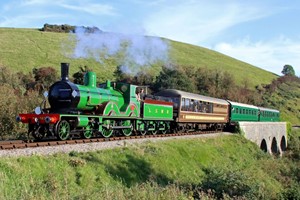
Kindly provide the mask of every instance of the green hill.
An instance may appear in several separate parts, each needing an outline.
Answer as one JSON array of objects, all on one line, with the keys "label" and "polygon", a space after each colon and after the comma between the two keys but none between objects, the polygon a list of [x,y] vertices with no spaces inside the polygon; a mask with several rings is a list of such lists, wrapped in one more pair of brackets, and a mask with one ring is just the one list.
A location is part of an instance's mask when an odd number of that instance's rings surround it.
[{"label": "green hill", "polygon": [[[33,67],[53,67],[59,70],[60,64],[62,62],[71,62],[71,74],[77,71],[79,66],[87,66],[95,71],[99,77],[100,81],[113,78],[113,72],[118,64],[117,57],[109,57],[101,63],[98,62],[93,59],[72,59],[65,56],[68,53],[65,47],[70,45],[70,39],[71,35],[66,33],[44,32],[34,29],[6,28],[0,28],[0,66],[8,67],[16,71],[22,71],[27,72],[31,71]],[[170,45],[170,60],[171,64],[190,66],[206,68],[216,70],[223,70],[227,71],[234,76],[237,82],[240,83],[244,80],[249,81],[249,86],[253,87],[260,84],[269,84],[276,76],[276,75],[241,61],[232,58],[211,50],[197,46],[196,46],[168,40]],[[160,68],[159,64],[154,64],[152,73],[157,74]],[[170,64],[170,63],[162,63],[165,64]]]},{"label": "green hill", "polygon": [[295,77],[289,76],[283,76],[285,77],[281,77],[266,87],[265,86],[266,91],[264,93],[263,98],[265,102],[267,102],[268,106],[280,109],[281,113],[281,120],[286,121],[288,121],[292,123],[292,125],[299,125],[300,123],[300,79]]},{"label": "green hill", "polygon": [[173,60],[173,62],[182,65],[188,65],[192,66],[205,67],[209,69],[222,71],[223,70],[228,72],[235,78],[237,83],[242,83],[246,80],[249,81],[249,86],[255,86],[264,83],[270,83],[273,79],[277,77],[277,75],[236,59],[230,57],[215,51],[210,50],[202,47],[176,42],[172,42],[172,48],[171,53]]}]

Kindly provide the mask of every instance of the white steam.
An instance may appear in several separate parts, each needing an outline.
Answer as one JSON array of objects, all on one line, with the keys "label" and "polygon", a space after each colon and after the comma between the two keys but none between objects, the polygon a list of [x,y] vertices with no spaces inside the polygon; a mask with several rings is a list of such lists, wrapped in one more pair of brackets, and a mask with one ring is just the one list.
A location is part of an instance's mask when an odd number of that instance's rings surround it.
[{"label": "white steam", "polygon": [[119,65],[126,66],[124,72],[131,73],[137,73],[145,67],[149,66],[157,62],[168,62],[168,52],[169,48],[168,43],[160,38],[156,37],[149,37],[141,35],[133,34],[112,33],[108,32],[96,31],[92,33],[87,33],[85,28],[77,28],[75,33],[76,39],[76,44],[72,56],[74,58],[94,58],[97,62],[103,63],[106,58],[112,57],[116,58]]}]

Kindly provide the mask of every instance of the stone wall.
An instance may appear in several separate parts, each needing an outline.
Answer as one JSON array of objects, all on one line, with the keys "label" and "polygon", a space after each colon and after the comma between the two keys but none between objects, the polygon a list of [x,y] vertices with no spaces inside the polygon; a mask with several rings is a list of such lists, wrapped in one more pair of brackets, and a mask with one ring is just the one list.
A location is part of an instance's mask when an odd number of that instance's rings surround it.
[{"label": "stone wall", "polygon": [[246,138],[257,144],[262,150],[271,154],[280,154],[280,156],[284,150],[285,152],[287,145],[287,137],[286,122],[239,122],[239,125],[241,130]]}]

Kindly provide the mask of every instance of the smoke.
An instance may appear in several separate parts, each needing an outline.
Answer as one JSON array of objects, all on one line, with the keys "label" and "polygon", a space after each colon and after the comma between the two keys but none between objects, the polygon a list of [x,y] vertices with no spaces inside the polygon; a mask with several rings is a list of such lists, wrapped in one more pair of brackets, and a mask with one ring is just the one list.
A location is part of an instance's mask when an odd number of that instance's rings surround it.
[{"label": "smoke", "polygon": [[128,33],[123,33],[105,32],[98,30],[91,32],[87,32],[85,28],[77,27],[75,32],[75,36],[76,44],[71,56],[71,57],[76,58],[92,58],[101,63],[105,63],[103,62],[110,57],[114,57],[117,61],[117,65],[122,65],[125,70],[123,71],[126,73],[136,73],[153,64],[157,62],[168,62],[168,54],[169,48],[168,43],[160,38],[156,37],[152,37],[144,36],[140,34]]}]

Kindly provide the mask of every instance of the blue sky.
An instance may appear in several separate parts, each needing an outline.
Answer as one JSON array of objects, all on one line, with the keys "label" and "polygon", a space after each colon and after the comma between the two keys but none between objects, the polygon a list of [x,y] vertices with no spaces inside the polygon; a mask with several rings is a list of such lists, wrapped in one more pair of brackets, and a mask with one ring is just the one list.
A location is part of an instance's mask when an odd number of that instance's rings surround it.
[{"label": "blue sky", "polygon": [[250,1],[238,0],[169,0],[118,0],[114,1],[104,0],[13,0],[0,2],[0,27],[41,28],[45,23],[54,24],[65,24],[85,26],[96,26],[105,31],[124,32],[131,32],[148,35],[163,37],[204,47],[214,50],[280,75],[284,65],[289,64],[293,66],[298,76],[300,75],[300,1],[292,0],[254,0]]}]

